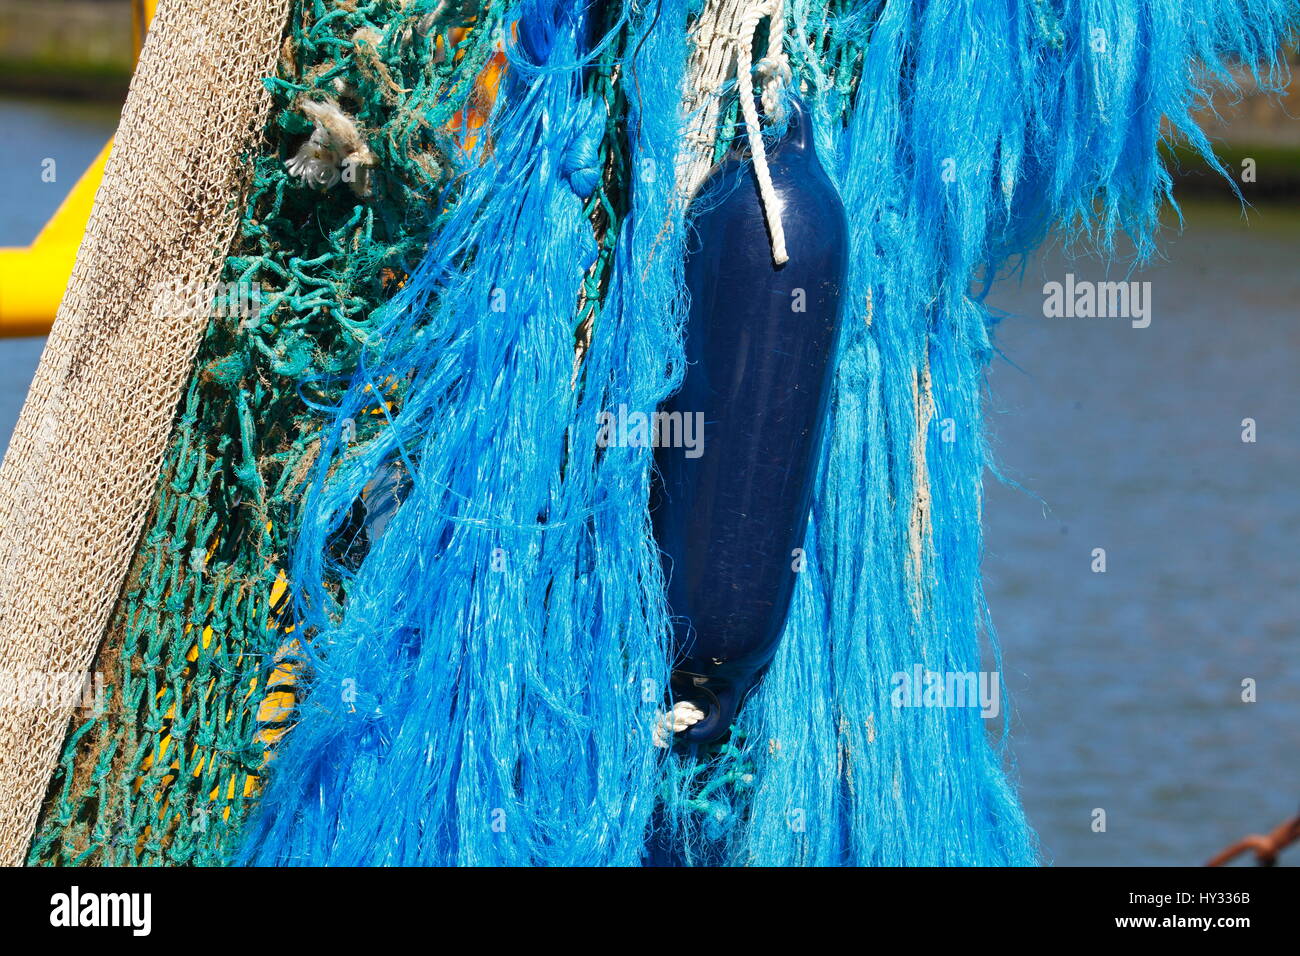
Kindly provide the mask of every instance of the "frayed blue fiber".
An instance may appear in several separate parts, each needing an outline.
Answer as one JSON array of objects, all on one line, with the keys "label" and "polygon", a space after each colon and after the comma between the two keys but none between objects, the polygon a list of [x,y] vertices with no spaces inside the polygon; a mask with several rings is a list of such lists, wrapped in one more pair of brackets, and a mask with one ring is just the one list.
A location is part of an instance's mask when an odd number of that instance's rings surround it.
[{"label": "frayed blue fiber", "polygon": [[[990,724],[976,707],[900,707],[897,674],[1001,671],[980,581],[982,480],[990,459],[980,411],[992,321],[982,298],[1001,269],[1055,231],[1109,252],[1123,231],[1144,257],[1154,252],[1160,208],[1172,199],[1161,144],[1177,136],[1218,166],[1192,115],[1239,59],[1266,88],[1286,83],[1281,49],[1298,18],[1291,0],[954,0],[935,2],[789,0],[786,47],[815,122],[819,154],[848,208],[853,244],[835,387],[799,584],[780,651],[724,747],[703,753],[664,752],[650,743],[672,662],[663,580],[647,510],[652,449],[596,446],[600,413],[622,406],[650,413],[677,385],[682,368],[683,258],[690,231],[674,185],[691,3],[669,0],[628,12],[628,210],[619,227],[615,265],[575,379],[573,314],[596,249],[583,203],[603,177],[596,147],[605,107],[584,93],[579,0],[525,0],[507,15],[531,26],[527,50],[509,45],[511,67],[492,121],[492,154],[467,163],[458,194],[339,407],[307,500],[292,564],[308,676],[294,726],[279,746],[240,860],[257,864],[636,865],[651,841],[672,847],[683,862],[728,865],[1034,865],[1041,854],[1020,806],[1006,744],[1007,698]],[[367,483],[397,460],[413,482],[404,504],[355,572],[332,557],[332,540]],[[346,422],[387,418],[363,443],[345,442]],[[401,382],[400,402],[382,401]]]}]

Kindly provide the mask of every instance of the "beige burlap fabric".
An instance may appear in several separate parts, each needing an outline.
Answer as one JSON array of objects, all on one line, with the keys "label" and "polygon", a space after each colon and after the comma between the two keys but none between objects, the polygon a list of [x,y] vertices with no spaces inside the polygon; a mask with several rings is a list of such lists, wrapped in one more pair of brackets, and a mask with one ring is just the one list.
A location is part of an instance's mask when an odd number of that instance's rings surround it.
[{"label": "beige burlap fabric", "polygon": [[76,265],[0,473],[0,833],[0,864],[21,864],[86,671],[109,621],[145,519],[177,403],[211,310],[206,292],[216,283],[230,243],[269,105],[262,78],[272,74],[288,10],[288,0],[163,0],[146,42]]}]

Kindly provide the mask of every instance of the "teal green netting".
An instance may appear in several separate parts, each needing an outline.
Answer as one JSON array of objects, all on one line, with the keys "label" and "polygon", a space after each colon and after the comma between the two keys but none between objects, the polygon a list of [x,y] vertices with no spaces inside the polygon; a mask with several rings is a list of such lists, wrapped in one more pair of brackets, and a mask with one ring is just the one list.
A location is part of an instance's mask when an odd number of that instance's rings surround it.
[{"label": "teal green netting", "polygon": [[[111,629],[95,663],[103,682],[102,706],[75,715],[28,857],[32,865],[216,864],[245,816],[268,745],[278,730],[294,675],[274,667],[275,654],[294,636],[276,620],[283,588],[276,585],[294,529],[297,496],[316,454],[318,422],[311,403],[330,396],[336,377],[350,371],[374,308],[390,296],[420,255],[441,205],[455,199],[447,153],[481,121],[491,99],[474,85],[499,40],[499,20],[491,10],[474,16],[433,2],[337,4],[304,0],[293,4],[277,76],[267,81],[275,99],[264,152],[249,159],[254,178],[239,234],[226,261],[222,290],[231,301],[218,302],[182,403],[150,516]],[[364,199],[346,182],[321,190],[292,177],[284,166],[314,128],[299,105],[302,98],[334,102],[353,119],[375,157]],[[371,424],[363,420],[356,429],[362,442]],[[260,297],[252,313],[239,306]]]}]

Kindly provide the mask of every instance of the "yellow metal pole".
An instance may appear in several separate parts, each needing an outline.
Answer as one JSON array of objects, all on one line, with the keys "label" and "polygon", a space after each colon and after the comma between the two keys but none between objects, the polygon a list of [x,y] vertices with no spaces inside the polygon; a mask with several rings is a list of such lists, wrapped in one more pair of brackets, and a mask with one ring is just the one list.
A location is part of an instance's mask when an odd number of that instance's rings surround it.
[{"label": "yellow metal pole", "polygon": [[[0,337],[38,336],[48,333],[68,281],[112,144],[110,140],[75,185],[30,246],[0,249]],[[158,0],[133,0],[133,23],[135,27],[137,59],[144,34],[156,11]]]}]

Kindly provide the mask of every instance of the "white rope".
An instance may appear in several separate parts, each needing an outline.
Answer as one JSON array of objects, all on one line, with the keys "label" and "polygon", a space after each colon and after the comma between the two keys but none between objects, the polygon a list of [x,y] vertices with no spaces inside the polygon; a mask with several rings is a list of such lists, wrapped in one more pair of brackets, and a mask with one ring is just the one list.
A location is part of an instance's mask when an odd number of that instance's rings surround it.
[{"label": "white rope", "polygon": [[705,717],[705,713],[695,704],[689,701],[680,700],[675,702],[672,710],[666,713],[661,712],[655,722],[652,733],[654,746],[666,750],[670,745],[670,739],[673,734],[681,732],[693,726]]},{"label": "white rope", "polygon": [[[751,78],[756,71],[762,81],[762,107],[769,120],[779,120],[781,90],[792,78],[784,48],[785,19],[784,0],[709,0],[692,29],[693,49],[683,107],[688,120],[678,172],[678,187],[687,202],[693,197],[710,173],[722,104],[722,91],[730,77],[735,76],[762,203],[772,242],[773,261],[779,265],[788,260],[779,201],[773,186],[762,137],[762,128],[751,91]],[[770,18],[767,55],[756,64],[752,63],[753,38],[758,26],[766,18]]]},{"label": "white rope", "polygon": [[751,62],[753,38],[759,23],[766,15],[771,18],[768,56],[758,65],[764,75],[762,98],[765,113],[772,118],[779,107],[779,96],[782,85],[790,80],[791,72],[783,52],[784,18],[784,0],[772,0],[753,7],[743,22],[737,52],[737,79],[741,108],[745,121],[753,166],[771,239],[773,262],[779,266],[788,261],[779,198],[776,194],[768,165],[757,108],[750,90],[750,78],[754,69]]}]

